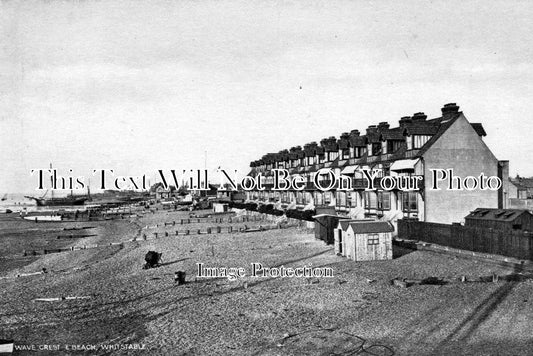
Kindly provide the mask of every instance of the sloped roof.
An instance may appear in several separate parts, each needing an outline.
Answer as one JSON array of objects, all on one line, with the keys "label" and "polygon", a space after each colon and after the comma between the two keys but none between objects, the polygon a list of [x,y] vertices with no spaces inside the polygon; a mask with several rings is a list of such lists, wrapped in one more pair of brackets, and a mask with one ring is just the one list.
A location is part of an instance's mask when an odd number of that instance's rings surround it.
[{"label": "sloped roof", "polygon": [[353,221],[348,225],[353,230],[355,234],[377,233],[394,232],[394,227],[389,222],[381,221],[368,221],[354,222]]},{"label": "sloped roof", "polygon": [[403,132],[402,128],[398,128],[386,130],[381,132],[380,140],[403,140],[404,138]]},{"label": "sloped roof", "polygon": [[482,124],[480,123],[471,123],[471,125],[479,136],[487,136],[487,135],[484,129]]},{"label": "sloped roof", "polygon": [[429,139],[419,151],[418,156],[420,156],[428,150],[444,133],[462,114],[462,112],[459,112],[454,115],[450,117],[445,120],[441,117],[429,121],[432,122],[439,123],[438,129],[436,133]]},{"label": "sloped roof", "polygon": [[361,220],[363,219],[355,219],[345,218],[338,221],[343,231],[346,231],[350,224],[353,223],[370,222],[374,222],[374,220],[367,219]]},{"label": "sloped roof", "polygon": [[353,220],[341,220],[339,221],[339,225],[340,225],[342,230],[345,231],[346,231],[349,225],[349,224],[353,222]]},{"label": "sloped roof", "polygon": [[370,143],[376,143],[380,142],[380,135],[379,130],[378,132],[376,128],[376,131],[373,131],[367,132],[366,139],[367,142]]},{"label": "sloped roof", "polygon": [[403,131],[404,134],[409,135],[434,135],[438,132],[439,126],[433,123],[426,122],[422,123],[418,122],[406,126],[404,130]]},{"label": "sloped roof", "polygon": [[349,147],[350,143],[349,139],[346,139],[342,138],[338,140],[337,144],[339,149],[345,149]]},{"label": "sloped roof", "polygon": [[518,177],[520,178],[512,179],[511,180],[517,187],[524,188],[533,188],[533,178],[524,178]]},{"label": "sloped roof", "polygon": [[483,220],[500,221],[512,222],[513,221],[520,216],[525,213],[526,214],[532,215],[528,210],[524,209],[505,209],[483,208],[478,208],[465,217],[465,219]]},{"label": "sloped roof", "polygon": [[366,145],[365,140],[366,142],[366,138],[363,134],[363,136],[359,136],[351,135],[349,139],[351,147],[365,147]]},{"label": "sloped roof", "polygon": [[[400,127],[393,128],[376,126],[374,125],[368,127],[366,135],[359,135],[359,130],[353,130],[349,133],[343,133],[340,139],[335,140],[333,136],[327,139],[322,140],[324,144],[320,146],[313,142],[304,146],[303,151],[298,151],[298,157],[321,155],[326,151],[347,148],[347,141],[350,147],[366,147],[367,143],[377,143],[383,140],[394,140],[399,141],[399,148],[393,152],[381,157],[377,159],[372,157],[370,162],[378,162],[391,161],[408,158],[421,157],[462,114],[456,104],[446,104],[442,110],[443,116],[427,120],[427,116],[422,113],[415,113],[412,118],[405,117],[400,120]],[[407,149],[404,134],[411,135],[427,135],[432,137],[419,149],[413,154],[407,155]],[[274,154],[268,154],[261,160],[257,161],[258,167],[262,163],[268,163],[282,158]],[[470,123],[475,131],[479,136],[485,136],[486,133],[481,123]],[[364,164],[369,160],[368,152],[358,159],[358,163]],[[521,182],[512,181],[516,184],[521,184]],[[292,153],[289,157],[294,160]],[[533,181],[532,184],[528,186],[533,187]]]}]

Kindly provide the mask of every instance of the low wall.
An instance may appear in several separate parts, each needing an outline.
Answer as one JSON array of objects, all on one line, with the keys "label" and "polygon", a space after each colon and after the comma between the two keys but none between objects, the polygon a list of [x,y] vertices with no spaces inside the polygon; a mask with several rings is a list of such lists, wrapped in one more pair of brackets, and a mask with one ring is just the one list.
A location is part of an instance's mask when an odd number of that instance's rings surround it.
[{"label": "low wall", "polygon": [[418,240],[470,251],[501,255],[526,260],[533,260],[533,233],[525,232],[519,230],[513,231],[502,231],[489,228],[480,228],[466,227],[459,224],[440,224],[403,219],[398,221],[398,238],[407,239]]}]

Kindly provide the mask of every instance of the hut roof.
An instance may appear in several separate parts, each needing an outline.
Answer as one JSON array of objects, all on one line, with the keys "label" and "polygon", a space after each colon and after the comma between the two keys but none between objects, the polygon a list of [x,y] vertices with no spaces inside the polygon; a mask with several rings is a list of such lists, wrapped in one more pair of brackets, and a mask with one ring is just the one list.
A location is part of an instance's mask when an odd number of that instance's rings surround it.
[{"label": "hut roof", "polygon": [[483,220],[502,221],[510,222],[514,220],[524,213],[532,215],[528,210],[522,209],[496,209],[482,208],[478,208],[465,217],[465,219]]},{"label": "hut roof", "polygon": [[376,233],[394,232],[394,228],[389,222],[381,221],[368,221],[354,222],[352,221],[348,226],[351,227],[355,234]]}]

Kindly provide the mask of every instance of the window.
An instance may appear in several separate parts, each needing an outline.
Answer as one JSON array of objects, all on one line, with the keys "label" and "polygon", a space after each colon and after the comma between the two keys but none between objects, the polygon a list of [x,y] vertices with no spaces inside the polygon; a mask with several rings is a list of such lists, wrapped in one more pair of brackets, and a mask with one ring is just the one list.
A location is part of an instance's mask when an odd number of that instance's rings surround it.
[{"label": "window", "polygon": [[[347,206],[347,192],[342,191],[338,191],[336,194],[337,198],[336,196],[337,202],[336,200],[336,205],[342,207]],[[349,196],[349,193],[348,194]]]},{"label": "window", "polygon": [[323,193],[321,192],[315,192],[315,195],[316,205],[323,205]]},{"label": "window", "polygon": [[365,208],[370,209],[376,209],[377,207],[377,197],[375,192],[369,191],[365,191]]},{"label": "window", "polygon": [[407,136],[406,137],[407,150],[409,150],[413,149],[412,144],[412,136],[409,135]]},{"label": "window", "polygon": [[330,192],[324,192],[324,205],[329,205],[331,203],[332,199],[332,193]]},{"label": "window", "polygon": [[364,147],[355,147],[354,150],[354,156],[355,158],[359,158],[363,156],[364,152]]},{"label": "window", "polygon": [[379,143],[372,143],[371,150],[372,148],[372,154],[373,156],[380,155],[381,153],[381,143],[377,142]]},{"label": "window", "polygon": [[355,206],[353,201],[352,198],[352,192],[346,192],[346,206],[349,207],[353,207]]},{"label": "window", "polygon": [[367,242],[369,246],[374,245],[378,245],[379,243],[379,235],[377,234],[370,234],[369,233]]},{"label": "window", "polygon": [[342,150],[342,159],[349,159],[350,155],[350,149],[348,148]]},{"label": "window", "polygon": [[387,153],[393,153],[397,150],[399,149],[401,142],[402,141],[396,140],[388,140],[387,143]]},{"label": "window", "polygon": [[432,136],[424,135],[414,135],[413,138],[413,147],[414,149],[418,149],[422,147],[431,137]]},{"label": "window", "polygon": [[403,211],[405,212],[412,211],[416,212],[418,210],[417,201],[417,193],[415,192],[402,192],[402,203]]},{"label": "window", "polygon": [[391,204],[391,192],[387,191],[382,191],[378,192],[378,208],[382,210],[390,210]]}]

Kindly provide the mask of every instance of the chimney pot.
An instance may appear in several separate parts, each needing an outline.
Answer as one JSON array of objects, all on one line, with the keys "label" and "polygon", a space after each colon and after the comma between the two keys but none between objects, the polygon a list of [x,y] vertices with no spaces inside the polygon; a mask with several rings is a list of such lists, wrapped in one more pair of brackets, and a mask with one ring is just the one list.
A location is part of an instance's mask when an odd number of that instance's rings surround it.
[{"label": "chimney pot", "polygon": [[366,130],[367,134],[374,132],[378,131],[377,130],[377,126],[375,125],[370,125]]},{"label": "chimney pot", "polygon": [[443,118],[448,118],[459,112],[459,106],[454,103],[447,103],[449,104],[445,104],[441,109]]},{"label": "chimney pot", "polygon": [[405,117],[401,117],[401,120],[400,118],[399,123],[400,127],[403,127],[408,124],[412,122],[412,120],[410,116],[403,116]]},{"label": "chimney pot", "polygon": [[388,122],[380,122],[378,126],[379,129],[388,129],[390,126]]},{"label": "chimney pot", "polygon": [[418,112],[412,115],[412,121],[416,122],[425,121],[427,117],[423,112]]}]

